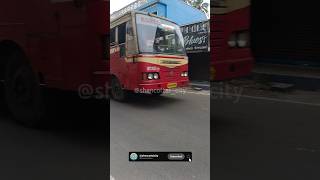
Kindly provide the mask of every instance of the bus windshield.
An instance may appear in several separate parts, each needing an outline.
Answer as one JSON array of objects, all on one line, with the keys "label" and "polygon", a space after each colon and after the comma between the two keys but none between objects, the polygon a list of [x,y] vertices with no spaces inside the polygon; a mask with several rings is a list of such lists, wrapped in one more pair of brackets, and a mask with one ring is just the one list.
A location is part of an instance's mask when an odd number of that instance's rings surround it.
[{"label": "bus windshield", "polygon": [[140,53],[164,54],[185,55],[185,51],[183,37],[179,26],[175,24],[165,20],[158,18],[149,16],[142,14],[137,14],[136,16],[137,30],[139,47]]}]

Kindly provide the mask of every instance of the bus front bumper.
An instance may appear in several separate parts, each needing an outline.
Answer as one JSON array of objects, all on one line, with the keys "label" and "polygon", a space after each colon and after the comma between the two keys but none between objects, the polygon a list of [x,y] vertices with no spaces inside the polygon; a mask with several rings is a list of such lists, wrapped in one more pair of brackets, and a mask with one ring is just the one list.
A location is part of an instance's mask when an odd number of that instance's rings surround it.
[{"label": "bus front bumper", "polygon": [[180,80],[182,81],[166,82],[147,84],[149,83],[143,83],[138,85],[138,89],[143,90],[163,90],[179,88],[186,87],[189,85],[189,81],[187,80]]},{"label": "bus front bumper", "polygon": [[254,62],[253,59],[254,58],[245,58],[241,59],[226,61],[221,61],[213,63],[213,65],[210,70],[211,72],[211,80],[216,81],[226,80],[236,78],[245,76],[249,75],[252,71]]}]

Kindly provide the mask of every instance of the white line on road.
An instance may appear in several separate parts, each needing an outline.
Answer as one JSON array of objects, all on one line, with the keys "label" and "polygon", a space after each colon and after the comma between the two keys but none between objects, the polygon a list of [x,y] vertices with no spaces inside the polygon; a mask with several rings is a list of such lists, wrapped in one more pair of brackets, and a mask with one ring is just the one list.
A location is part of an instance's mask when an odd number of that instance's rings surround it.
[{"label": "white line on road", "polygon": [[198,92],[186,91],[186,94],[190,94],[201,95],[210,96],[210,93],[208,92]]},{"label": "white line on road", "polygon": [[201,91],[187,90],[182,91],[187,94],[191,94],[202,95],[210,96],[210,91],[204,90]]},{"label": "white line on road", "polygon": [[[320,107],[320,104],[318,103],[310,103],[297,101],[289,100],[278,99],[274,98],[262,97],[254,96],[244,95],[240,95],[240,97],[241,99],[241,97],[251,99],[262,100],[278,102],[287,103],[297,104],[304,105]],[[215,94],[221,95],[232,96],[239,96],[239,95],[235,94],[227,93],[222,93],[216,92]]]},{"label": "white line on road", "polygon": [[110,180],[115,180],[115,179],[111,174],[110,176]]}]

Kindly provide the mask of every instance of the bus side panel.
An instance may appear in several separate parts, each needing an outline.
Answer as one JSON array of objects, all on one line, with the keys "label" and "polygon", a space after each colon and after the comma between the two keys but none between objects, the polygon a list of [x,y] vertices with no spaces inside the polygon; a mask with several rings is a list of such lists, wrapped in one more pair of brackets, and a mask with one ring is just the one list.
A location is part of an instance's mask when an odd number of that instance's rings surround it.
[{"label": "bus side panel", "polygon": [[214,68],[213,72],[214,74],[214,80],[222,80],[234,78],[244,76],[250,74],[253,67],[253,59],[252,54],[250,48],[230,48],[227,43],[228,40],[231,34],[236,31],[249,30],[250,26],[249,16],[250,10],[250,6],[242,9],[231,12],[227,14],[219,15],[214,15],[212,21],[213,35],[212,46],[213,46],[211,54],[212,54],[212,64]]},{"label": "bus side panel", "polygon": [[140,74],[136,73],[140,71],[138,71],[139,67],[139,63],[134,63],[132,58],[128,58],[129,63],[127,63],[127,67],[128,79],[127,81],[128,85],[128,89],[131,90],[136,90],[134,89],[138,87],[137,86],[139,82],[140,79],[142,79],[142,74]]},{"label": "bus side panel", "polygon": [[[106,59],[102,60],[102,36],[105,37],[107,33],[109,25],[107,13],[108,14],[109,1],[96,0],[88,1],[88,7],[76,7],[72,0],[66,1],[36,0],[22,1],[15,0],[5,1],[0,3],[0,40],[11,40],[19,44],[23,49],[27,55],[36,72],[42,75],[43,82],[49,87],[68,90],[76,90],[83,83],[93,84],[93,71],[105,71],[108,67]],[[106,81],[105,74],[98,77],[102,81]]]},{"label": "bus side panel", "polygon": [[[26,17],[24,17],[18,13],[15,12],[18,12],[25,13],[25,10],[21,7],[16,5],[21,4],[23,6],[27,4],[28,3],[23,2],[19,3],[19,1],[17,0],[12,0],[10,1],[1,1],[0,4],[0,41],[5,40],[10,40],[14,41],[22,46],[25,46],[26,40],[25,41],[26,27]],[[16,9],[13,12],[12,9]]]},{"label": "bus side panel", "polygon": [[[249,30],[250,28],[250,9],[251,8],[247,7],[246,8],[236,11],[233,12],[228,15],[226,21],[231,23],[227,23],[227,25],[226,29],[230,31],[225,32],[228,36],[230,34],[234,31]],[[237,49],[229,49],[229,51],[227,53],[229,59],[238,59],[252,57],[252,56],[250,48],[239,48]]]},{"label": "bus side panel", "polygon": [[94,65],[93,72],[94,76],[93,79],[95,88],[99,88],[108,86],[110,75],[109,46],[109,7],[110,1],[104,1],[98,0],[94,1],[90,1],[88,5],[88,17],[90,33],[92,32],[94,41],[89,47],[97,59],[94,63],[92,58],[93,67]]},{"label": "bus side panel", "polygon": [[110,61],[110,70],[111,74],[115,76],[120,82],[123,86],[123,87],[127,89],[128,87],[127,69],[127,65],[124,58],[120,58],[120,53],[119,46],[115,46],[111,48]]},{"label": "bus side panel", "polygon": [[29,3],[29,10],[31,15],[28,21],[30,22],[28,30],[29,31],[28,42],[33,42],[33,44],[29,44],[34,50],[32,60],[38,68],[38,72],[42,74],[43,82],[49,87],[63,89],[64,83],[63,73],[62,69],[63,65],[63,61],[60,49],[61,45],[58,22],[59,22],[59,15],[56,10],[54,4],[51,0],[30,0]]},{"label": "bus side panel", "polygon": [[8,23],[4,23],[0,21],[0,42],[7,41],[9,41],[8,40],[16,43],[17,44],[27,53],[27,40],[25,36],[26,32],[25,29],[25,25],[19,23],[15,24]]},{"label": "bus side panel", "polygon": [[52,5],[50,4],[48,0],[41,1],[37,0],[22,1],[14,0],[1,2],[0,7],[0,40],[9,40],[19,44],[27,56],[30,63],[33,67],[35,73],[43,75],[42,83],[50,84],[53,87],[60,87],[61,83],[60,82],[62,78],[61,69],[61,61],[58,56],[59,52],[59,43],[57,40],[57,26]]},{"label": "bus side panel", "polygon": [[[26,22],[27,16],[20,15],[27,12],[26,11],[23,7],[27,7],[27,3],[25,2],[21,2],[16,0],[12,0],[10,1],[1,1],[0,4],[0,43],[5,41],[9,41],[16,44],[17,45],[28,55],[29,54],[27,46],[27,41],[26,37],[27,31],[27,24]],[[1,67],[0,68],[2,71],[5,66],[5,65],[2,58],[0,63]],[[16,6],[20,4],[22,6]],[[21,14],[20,14],[16,12],[21,12]],[[15,11],[12,10],[14,9]]]},{"label": "bus side panel", "polygon": [[77,90],[81,84],[92,84],[92,63],[97,59],[96,56],[92,56],[89,46],[93,42],[91,41],[92,35],[88,32],[87,15],[85,9],[75,7],[73,2],[68,2],[64,3],[57,3],[56,6],[59,18],[58,17],[58,22],[60,37],[60,46],[63,64],[62,70],[64,79],[63,80],[63,88],[69,90]]},{"label": "bus side panel", "polygon": [[62,69],[63,65],[63,61],[60,48],[61,46],[61,41],[57,38],[59,37],[48,37],[41,39],[40,44],[38,55],[41,55],[40,62],[38,65],[39,68],[41,73],[43,74],[47,87],[59,88],[59,89],[64,87],[63,79],[63,74]]}]

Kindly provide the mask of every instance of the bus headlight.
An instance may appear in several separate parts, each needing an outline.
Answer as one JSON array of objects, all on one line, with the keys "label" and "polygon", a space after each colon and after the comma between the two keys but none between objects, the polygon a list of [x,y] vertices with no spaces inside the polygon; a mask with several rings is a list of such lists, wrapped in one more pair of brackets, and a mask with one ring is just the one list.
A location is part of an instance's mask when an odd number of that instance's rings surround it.
[{"label": "bus headlight", "polygon": [[154,78],[154,74],[152,73],[148,73],[147,78],[149,79],[147,80],[152,80]]},{"label": "bus headlight", "polygon": [[143,73],[143,78],[141,79],[146,80],[156,80],[160,79],[160,76],[158,72],[153,72],[151,73]]},{"label": "bus headlight", "polygon": [[232,33],[228,41],[228,43],[229,47],[233,48],[236,47],[237,43],[237,37],[236,33]]},{"label": "bus headlight", "polygon": [[249,43],[250,41],[249,36],[250,38],[249,33],[250,32],[245,31],[247,32],[240,32],[238,35],[237,41],[238,47],[242,48],[249,47]]},{"label": "bus headlight", "polygon": [[181,75],[183,77],[188,77],[188,72],[186,71],[184,72],[182,72]]},{"label": "bus headlight", "polygon": [[158,73],[154,73],[153,76],[153,77],[155,80],[159,79],[159,74]]}]

